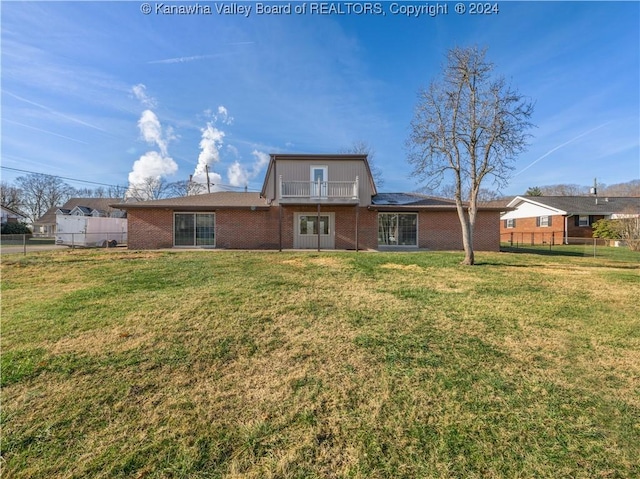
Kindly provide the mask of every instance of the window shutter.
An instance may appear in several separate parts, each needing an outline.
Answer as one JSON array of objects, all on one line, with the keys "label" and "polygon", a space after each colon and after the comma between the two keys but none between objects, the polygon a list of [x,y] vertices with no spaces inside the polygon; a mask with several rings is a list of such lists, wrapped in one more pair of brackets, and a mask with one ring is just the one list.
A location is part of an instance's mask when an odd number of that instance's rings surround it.
[{"label": "window shutter", "polygon": [[540,217],[536,217],[536,226],[539,227],[540,225],[541,219]]},{"label": "window shutter", "polygon": [[516,219],[513,219],[513,228],[517,227],[516,226]]},{"label": "window shutter", "polygon": [[593,217],[593,215],[589,215],[589,226],[592,226],[593,222],[594,215]]},{"label": "window shutter", "polygon": [[551,227],[552,225],[552,218],[553,218],[552,216],[548,216],[548,226]]},{"label": "window shutter", "polygon": [[504,223],[504,228],[507,228],[508,226],[506,218],[504,221],[503,219]]},{"label": "window shutter", "polygon": [[579,217],[580,216],[576,215],[574,217],[575,222],[575,226],[578,227],[579,227]]}]

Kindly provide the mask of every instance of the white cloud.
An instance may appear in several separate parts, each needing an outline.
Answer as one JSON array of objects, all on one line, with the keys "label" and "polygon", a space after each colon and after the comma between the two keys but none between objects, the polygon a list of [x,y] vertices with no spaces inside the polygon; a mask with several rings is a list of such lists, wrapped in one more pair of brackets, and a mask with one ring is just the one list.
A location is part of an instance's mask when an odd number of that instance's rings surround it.
[{"label": "white cloud", "polygon": [[142,105],[148,108],[154,108],[157,106],[157,102],[154,98],[147,95],[146,90],[146,86],[143,84],[138,84],[133,86],[131,90],[136,98],[142,103]]},{"label": "white cloud", "polygon": [[261,171],[268,163],[271,157],[266,153],[255,150],[251,153],[255,158],[254,162],[249,169],[244,166],[237,160],[228,168],[227,173],[229,183],[231,186],[242,187],[246,186],[249,181],[257,177]]},{"label": "white cloud", "polygon": [[[138,122],[138,127],[142,137],[147,143],[157,147],[161,151],[149,151],[142,155],[139,159],[134,162],[132,169],[128,176],[129,184],[129,194],[136,196],[140,196],[140,189],[143,185],[148,184],[150,179],[159,182],[163,177],[175,174],[178,170],[178,166],[174,160],[168,155],[168,144],[171,139],[175,138],[170,127],[164,130],[158,118],[154,112],[150,110],[144,110]],[[138,89],[138,93],[144,95],[144,89]]]},{"label": "white cloud", "polygon": [[175,174],[178,169],[176,162],[170,157],[161,155],[161,154],[155,151],[149,151],[141,156],[139,159],[134,162],[133,168],[128,176],[129,182],[134,184],[142,182],[151,176],[155,178]]},{"label": "white cloud", "polygon": [[[202,135],[200,143],[200,147],[201,151],[198,158],[198,163],[192,177],[193,181],[205,184],[207,183],[206,174],[207,166],[211,167],[220,161],[220,149],[224,142],[225,133],[214,126],[213,122],[208,122],[206,128],[202,128]],[[210,171],[209,176],[211,182],[213,174],[217,175],[217,184],[221,184],[221,178],[219,174]]]},{"label": "white cloud", "polygon": [[227,108],[223,106],[219,106],[217,112],[217,113],[214,117],[216,121],[219,121],[226,125],[231,125],[235,119],[229,115]]},{"label": "white cloud", "polygon": [[167,139],[163,136],[162,127],[155,113],[150,110],[145,110],[142,114],[138,122],[138,126],[143,137],[146,142],[158,146],[163,156],[167,155]]},{"label": "white cloud", "polygon": [[248,184],[249,178],[250,176],[248,171],[236,160],[227,170],[228,181],[231,186],[242,187]]},{"label": "white cloud", "polygon": [[263,168],[267,166],[270,160],[270,155],[264,152],[261,152],[257,150],[253,150],[252,154],[255,158],[255,162],[253,166],[254,172],[254,176],[257,176]]}]

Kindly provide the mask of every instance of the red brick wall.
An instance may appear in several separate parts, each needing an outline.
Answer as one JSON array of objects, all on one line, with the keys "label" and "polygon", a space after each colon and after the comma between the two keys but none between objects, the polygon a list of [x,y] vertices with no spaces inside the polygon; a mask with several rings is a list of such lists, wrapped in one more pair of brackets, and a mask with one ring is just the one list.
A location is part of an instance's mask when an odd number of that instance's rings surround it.
[{"label": "red brick wall", "polygon": [[[500,225],[501,241],[506,242],[512,242],[515,244],[562,244],[565,236],[565,217],[561,215],[556,215],[551,217],[552,226],[549,227],[537,226],[537,217],[519,218],[515,219],[516,223],[514,228],[507,228],[502,220]],[[592,238],[593,231],[591,226],[575,226],[575,216],[567,218],[567,235],[569,239],[574,238]],[[604,218],[604,216],[591,216],[592,223],[600,219]]]},{"label": "red brick wall", "polygon": [[564,216],[560,215],[550,216],[551,220],[551,226],[537,226],[537,217],[519,218],[515,219],[515,228],[506,228],[504,220],[501,221],[500,225],[501,241],[506,242],[512,242],[515,244],[562,244],[564,237]]},{"label": "red brick wall", "polygon": [[173,246],[173,211],[164,209],[139,209],[136,208],[127,210],[128,231],[128,249],[147,249],[170,248]]},{"label": "red brick wall", "polygon": [[279,245],[278,222],[278,212],[276,207],[268,210],[217,210],[215,219],[216,247],[220,248],[241,249],[278,249]]},{"label": "red brick wall", "polygon": [[[250,249],[278,249],[280,243],[279,212],[277,207],[273,207],[268,210],[216,210],[216,247],[221,248]],[[128,210],[128,249],[148,249],[169,248],[173,247],[173,211],[162,209],[140,209],[134,208]],[[419,213],[418,226],[418,235],[419,247],[435,250],[462,250],[461,230],[456,211],[424,211]],[[356,231],[356,207],[342,206],[335,207],[323,206],[320,212],[335,212],[335,249],[355,249]],[[479,212],[477,220],[474,241],[474,248],[479,251],[497,251],[499,247],[499,214],[495,212]],[[358,249],[377,249],[378,213],[359,206],[358,215]],[[294,217],[295,212],[317,213],[316,207],[286,207],[282,206],[282,249],[293,249]]]},{"label": "red brick wall", "polygon": [[[457,211],[424,211],[419,213],[418,224],[418,237],[419,247],[434,250],[462,250],[463,248],[461,228]],[[487,211],[480,211],[477,216],[474,233],[474,251],[499,251],[499,212]]]},{"label": "red brick wall", "polygon": [[599,220],[604,218],[604,216],[597,216],[591,215],[591,225],[582,227],[578,226],[575,226],[575,217],[568,218],[567,231],[568,229],[568,235],[571,239],[572,237],[583,238],[592,238],[593,233],[592,224]]}]

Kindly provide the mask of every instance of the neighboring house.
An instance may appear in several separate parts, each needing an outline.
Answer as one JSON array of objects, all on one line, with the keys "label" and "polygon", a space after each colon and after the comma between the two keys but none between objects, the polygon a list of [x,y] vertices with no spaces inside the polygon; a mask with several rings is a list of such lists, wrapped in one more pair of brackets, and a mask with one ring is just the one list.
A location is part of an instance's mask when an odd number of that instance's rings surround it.
[{"label": "neighboring house", "polygon": [[26,223],[28,220],[27,216],[20,212],[15,209],[7,207],[2,205],[0,208],[1,215],[0,220],[0,224],[4,225],[8,223]]},{"label": "neighboring house", "polygon": [[57,215],[66,215],[90,217],[100,217],[121,218],[125,218],[125,211],[114,208],[110,205],[121,200],[118,198],[71,198],[62,207],[52,207],[33,224],[33,230],[35,235],[55,237],[57,231],[56,220]]},{"label": "neighboring house", "polygon": [[[454,201],[407,193],[379,193],[373,180],[366,155],[312,155],[272,154],[261,192],[220,192],[175,198],[111,205],[128,211],[128,248],[133,249],[149,249],[179,247],[206,247],[252,249],[410,249],[462,250],[461,230]],[[499,207],[480,208],[475,232],[474,245],[477,250],[499,251]]]},{"label": "neighboring house", "polygon": [[592,224],[600,219],[608,219],[629,215],[636,216],[640,215],[640,197],[606,197],[584,196],[517,196],[506,205],[513,210],[504,212],[501,216],[501,241],[506,242],[533,244],[566,244],[592,238]]}]

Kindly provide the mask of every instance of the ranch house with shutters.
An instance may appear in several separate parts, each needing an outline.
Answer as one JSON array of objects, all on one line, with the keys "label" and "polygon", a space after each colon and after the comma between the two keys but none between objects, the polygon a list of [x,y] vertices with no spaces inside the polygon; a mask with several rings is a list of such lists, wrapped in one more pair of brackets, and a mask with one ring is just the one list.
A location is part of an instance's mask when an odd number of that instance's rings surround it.
[{"label": "ranch house with shutters", "polygon": [[[321,155],[295,154],[272,154],[260,193],[227,191],[158,200],[120,203],[112,206],[128,211],[128,249],[193,248],[266,249],[417,250],[462,250],[461,230],[454,201],[412,193],[378,193],[366,155],[349,154]],[[475,250],[499,251],[500,207],[480,207],[474,235]]]},{"label": "ranch house with shutters", "polygon": [[501,240],[505,242],[527,244],[561,244],[578,243],[583,240],[592,238],[593,231],[592,227],[595,222],[601,219],[613,219],[628,216],[638,217],[640,213],[640,197],[608,197],[586,196],[516,196],[507,205],[507,210],[502,215],[500,228]]}]

